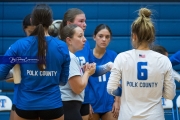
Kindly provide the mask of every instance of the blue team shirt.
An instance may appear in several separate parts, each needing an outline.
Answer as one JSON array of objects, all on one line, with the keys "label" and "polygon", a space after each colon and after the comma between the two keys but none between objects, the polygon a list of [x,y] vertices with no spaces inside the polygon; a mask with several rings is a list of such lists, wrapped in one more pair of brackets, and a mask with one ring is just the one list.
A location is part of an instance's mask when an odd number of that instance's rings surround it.
[{"label": "blue team shirt", "polygon": [[177,52],[170,57],[170,62],[171,60],[172,66],[174,66],[180,64],[180,51]]},{"label": "blue team shirt", "polygon": [[[101,76],[97,77],[92,77],[92,75],[89,79],[89,100],[91,101],[90,103],[92,107],[94,112],[97,113],[102,113],[107,112],[112,110],[112,107],[114,102],[114,98],[113,96],[108,94],[106,88],[107,90],[107,85],[108,79],[110,75],[110,72],[107,72],[107,73]],[[96,64],[97,65],[102,65],[107,63],[111,61],[112,62],[114,62],[114,60],[117,55],[117,53],[111,50],[108,50],[107,48],[106,52],[101,59],[94,57],[94,61]]]},{"label": "blue team shirt", "polygon": [[[40,110],[53,109],[64,106],[62,104],[60,91],[59,89],[59,85],[65,85],[67,82],[69,74],[69,70],[70,58],[68,48],[66,44],[62,41],[50,36],[47,36],[46,38],[45,36],[48,47],[48,48],[46,52],[46,69],[43,71],[39,71],[37,64],[20,64],[21,74],[21,78],[22,78],[21,82],[18,86],[16,90],[16,98],[14,98],[14,104],[15,102],[17,108],[25,110]],[[31,36],[29,37],[23,38],[14,43],[7,52],[6,52],[4,56],[37,56],[38,46],[38,41],[36,37],[35,36]],[[15,65],[13,64],[0,64],[0,80],[5,79],[10,70]]]},{"label": "blue team shirt", "polygon": [[[75,55],[77,56],[80,63],[81,67],[86,64],[86,62],[92,63],[93,61],[94,63],[93,56],[93,55],[90,49],[90,46],[88,41],[86,41],[84,48],[81,50],[76,52]],[[89,85],[88,83],[85,89],[84,104],[90,103],[89,98]]]}]

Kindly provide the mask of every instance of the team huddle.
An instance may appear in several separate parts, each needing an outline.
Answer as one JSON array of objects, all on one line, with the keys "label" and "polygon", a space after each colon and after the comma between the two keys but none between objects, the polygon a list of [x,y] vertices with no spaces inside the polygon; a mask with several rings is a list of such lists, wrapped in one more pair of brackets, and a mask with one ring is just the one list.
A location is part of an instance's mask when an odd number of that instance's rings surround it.
[{"label": "team huddle", "polygon": [[[172,100],[175,96],[176,92],[176,88],[174,80],[180,81],[180,75],[172,69],[172,65],[176,65],[180,63],[180,52],[175,53],[169,60],[167,51],[163,46],[152,45],[155,39],[155,29],[151,17],[151,11],[146,8],[139,9],[139,15],[133,22],[131,26],[131,42],[134,49],[117,54],[115,51],[107,49],[113,35],[109,26],[105,24],[100,24],[94,29],[93,38],[95,42],[95,47],[91,49],[88,41],[83,34],[86,29],[86,20],[85,13],[81,10],[77,8],[71,8],[66,11],[62,20],[58,26],[54,25],[51,8],[45,4],[40,4],[35,6],[31,14],[26,16],[23,21],[23,28],[27,36],[18,40],[8,48],[4,56],[14,56],[12,57],[29,56],[35,57],[39,60],[35,63],[23,63],[0,64],[0,80],[6,79],[7,82],[14,82],[14,96],[10,120],[101,120],[151,120],[155,119],[160,120],[164,120],[164,113],[161,101],[162,97]],[[13,78],[7,79],[11,76]]]}]

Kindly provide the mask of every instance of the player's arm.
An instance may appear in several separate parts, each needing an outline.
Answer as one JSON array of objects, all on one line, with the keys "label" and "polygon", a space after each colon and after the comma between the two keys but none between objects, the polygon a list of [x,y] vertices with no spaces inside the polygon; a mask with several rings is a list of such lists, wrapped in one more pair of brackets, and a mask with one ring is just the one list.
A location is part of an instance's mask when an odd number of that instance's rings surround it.
[{"label": "player's arm", "polygon": [[110,71],[113,65],[113,63],[111,62],[109,62],[103,65],[96,66],[96,68],[95,73],[91,76],[96,77],[100,76]]},{"label": "player's arm", "polygon": [[[15,63],[10,63],[10,58],[9,60],[10,57],[9,56],[13,57],[11,56],[17,56],[18,50],[18,42],[17,42],[12,45],[11,46],[6,52],[4,56],[2,56],[0,62],[1,62],[0,67],[0,80],[4,80],[8,78],[9,75],[9,78],[12,77],[12,72],[8,72],[14,67]],[[7,62],[5,65],[4,62]]]},{"label": "player's arm", "polygon": [[80,94],[85,88],[88,82],[89,76],[93,74],[95,70],[95,66],[94,62],[93,64],[86,64],[85,68],[84,66],[84,71],[85,71],[82,77],[81,76],[80,70],[78,69],[78,65],[76,64],[79,64],[74,62],[74,65],[72,62],[74,61],[71,61],[70,66],[71,67],[70,70],[70,76],[69,81],[68,81],[70,85],[73,92],[77,94]]},{"label": "player's arm", "polygon": [[119,82],[121,78],[121,71],[120,62],[121,60],[119,55],[118,55],[115,60],[114,63],[113,68],[112,68],[110,76],[108,81],[107,88],[107,92],[112,95],[115,96],[121,96],[122,90],[120,86],[119,88]]},{"label": "player's arm", "polygon": [[66,85],[66,84],[68,80],[69,75],[69,71],[70,67],[69,69],[70,62],[70,58],[69,51],[66,45],[65,44],[62,48],[61,46],[61,51],[63,55],[64,59],[64,62],[61,66],[62,68],[60,76],[60,85],[62,86]]},{"label": "player's arm", "polygon": [[[102,75],[110,71],[113,65],[113,63],[111,62],[109,62],[103,65],[100,65],[96,66],[96,68],[95,73],[91,76],[96,77],[97,77]],[[90,53],[89,51],[90,55],[89,53],[89,62],[92,63],[94,62],[94,58],[93,53],[90,49]],[[117,55],[117,54],[116,53],[116,55]]]},{"label": "player's arm", "polygon": [[14,83],[14,78],[10,78],[5,81],[7,82]]},{"label": "player's arm", "polygon": [[13,70],[11,69],[6,77],[6,82],[14,82],[13,74]]},{"label": "player's arm", "polygon": [[173,69],[173,73],[174,79],[178,81],[179,83],[180,81],[180,74],[174,70]]},{"label": "player's arm", "polygon": [[180,51],[177,52],[170,57],[170,62],[171,60],[172,66],[174,66],[180,64]]},{"label": "player's arm", "polygon": [[174,81],[173,72],[172,66],[170,62],[169,63],[169,59],[166,64],[168,69],[168,70],[165,75],[164,79],[163,92],[163,96],[164,98],[172,100],[176,94],[176,86]]}]

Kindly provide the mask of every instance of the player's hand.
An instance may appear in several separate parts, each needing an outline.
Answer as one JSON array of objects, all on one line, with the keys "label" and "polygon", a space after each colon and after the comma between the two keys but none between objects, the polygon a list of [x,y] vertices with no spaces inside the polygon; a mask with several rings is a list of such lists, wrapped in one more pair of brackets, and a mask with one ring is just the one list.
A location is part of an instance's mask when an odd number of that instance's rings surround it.
[{"label": "player's hand", "polygon": [[5,82],[13,82],[14,84],[14,78],[10,78],[5,80],[7,81]]},{"label": "player's hand", "polygon": [[93,114],[94,112],[92,106],[90,104],[90,106],[89,109],[90,107],[89,112],[89,118],[87,119],[91,120],[93,118]]},{"label": "player's hand", "polygon": [[86,71],[89,75],[89,76],[93,74],[94,74],[96,67],[96,63],[94,63],[88,64],[88,62],[85,66],[85,73]]},{"label": "player's hand", "polygon": [[113,106],[112,110],[113,116],[114,118],[118,118],[119,113],[120,109],[120,100],[115,100],[114,104],[113,102]]}]

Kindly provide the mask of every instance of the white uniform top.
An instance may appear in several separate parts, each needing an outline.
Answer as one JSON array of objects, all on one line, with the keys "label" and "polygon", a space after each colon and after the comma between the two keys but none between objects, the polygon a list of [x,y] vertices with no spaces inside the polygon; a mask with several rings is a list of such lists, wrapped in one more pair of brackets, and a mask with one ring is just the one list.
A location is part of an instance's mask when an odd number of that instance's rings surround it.
[{"label": "white uniform top", "polygon": [[164,114],[161,101],[162,96],[167,99],[173,99],[175,95],[175,85],[174,80],[172,74],[172,66],[170,60],[165,56],[151,50],[136,50],[134,49],[132,50],[120,53],[116,58],[114,63],[108,83],[107,87],[108,91],[112,91],[116,90],[119,84],[119,80],[122,79],[122,92],[121,101],[120,112],[118,120],[164,120]]}]

